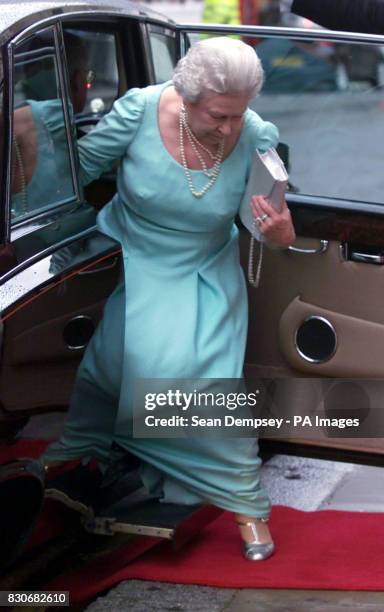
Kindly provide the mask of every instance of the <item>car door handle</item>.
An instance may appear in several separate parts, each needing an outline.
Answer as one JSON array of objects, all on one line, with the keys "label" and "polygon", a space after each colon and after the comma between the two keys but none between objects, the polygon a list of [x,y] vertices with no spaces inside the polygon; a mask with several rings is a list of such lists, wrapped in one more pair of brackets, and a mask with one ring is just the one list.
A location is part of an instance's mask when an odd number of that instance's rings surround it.
[{"label": "car door handle", "polygon": [[314,255],[323,253],[327,250],[329,245],[329,241],[327,240],[320,240],[320,246],[319,248],[311,249],[302,248],[290,246],[289,245],[288,250],[291,252],[310,255]]}]

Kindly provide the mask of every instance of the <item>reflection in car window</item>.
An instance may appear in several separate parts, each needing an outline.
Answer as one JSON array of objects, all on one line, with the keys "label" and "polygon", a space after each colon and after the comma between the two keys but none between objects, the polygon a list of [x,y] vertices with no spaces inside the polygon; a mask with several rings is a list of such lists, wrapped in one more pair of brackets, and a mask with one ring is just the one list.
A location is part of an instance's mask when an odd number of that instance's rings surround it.
[{"label": "reflection in car window", "polygon": [[268,39],[260,42],[257,47],[257,52],[261,60],[265,74],[264,92],[277,93],[301,93],[313,91],[336,91],[337,84],[336,68],[332,61],[328,61],[328,48],[313,42],[299,42],[280,38],[278,39]]},{"label": "reflection in car window", "polygon": [[171,79],[173,74],[173,70],[176,63],[176,40],[174,36],[166,34],[163,30],[157,31],[153,27],[153,31],[150,32],[150,39],[153,61],[155,77],[155,83],[159,84],[167,81]]},{"label": "reflection in car window", "polygon": [[[82,107],[74,109],[76,114],[82,113],[83,115],[104,113],[108,112],[111,108],[114,101],[118,96],[118,70],[116,54],[116,43],[115,34],[105,32],[80,30],[71,28],[64,30],[64,36],[67,58],[70,70],[73,56],[71,45],[71,35],[81,40],[83,48],[83,55],[87,57],[86,76],[86,85]],[[72,94],[76,89],[76,83],[71,82],[71,88]]]},{"label": "reflection in car window", "polygon": [[384,79],[383,48],[373,44],[356,44],[317,40],[306,42],[281,38],[263,38],[259,36],[254,41],[254,46],[262,61],[265,72],[265,82],[261,94],[251,102],[251,107],[265,119],[276,124],[280,132],[280,141],[288,146],[291,189],[299,194],[384,204],[384,185],[382,167],[384,155]]},{"label": "reflection in car window", "polygon": [[2,80],[1,67],[0,70],[0,81],[1,79],[0,86],[0,180],[2,183],[3,173],[3,165],[4,143],[4,126],[3,103],[3,93],[4,89]]},{"label": "reflection in car window", "polygon": [[289,40],[265,40],[256,47],[266,69],[265,87],[259,98],[254,101],[253,106],[263,117],[276,123],[280,131],[280,140],[289,146],[290,174],[292,188],[301,194],[375,203],[384,203],[384,196],[381,166],[384,155],[384,136],[382,74],[383,58],[379,46],[318,41],[305,44]]},{"label": "reflection in car window", "polygon": [[[16,47],[14,58],[14,121],[12,151],[12,189],[11,214],[13,222],[41,211],[55,205],[73,200],[75,196],[71,170],[61,93],[59,84],[53,32],[51,28],[30,37]],[[84,61],[80,57],[76,70],[80,71],[80,62]]]}]

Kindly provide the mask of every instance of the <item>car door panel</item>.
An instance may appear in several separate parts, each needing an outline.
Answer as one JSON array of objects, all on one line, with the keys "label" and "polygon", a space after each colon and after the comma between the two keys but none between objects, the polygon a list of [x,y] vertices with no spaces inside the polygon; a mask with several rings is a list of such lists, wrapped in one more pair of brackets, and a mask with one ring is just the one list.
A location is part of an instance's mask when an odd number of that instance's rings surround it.
[{"label": "car door panel", "polygon": [[[340,257],[340,244],[333,240],[325,253],[309,255],[287,251],[265,250],[260,288],[250,290],[250,330],[255,330],[255,336],[250,332],[247,361],[279,367],[283,370],[287,365],[306,372],[316,372],[320,375],[375,377],[384,375],[383,361],[367,354],[374,349],[366,334],[372,334],[380,356],[384,315],[381,302],[384,270],[381,266],[345,261]],[[311,364],[300,357],[294,346],[295,338],[299,323],[310,316],[324,316],[334,325],[339,341],[335,357],[322,364]],[[345,342],[350,343],[347,354],[349,366],[344,366],[340,353]],[[243,262],[245,267],[248,254],[248,236],[243,233]],[[367,353],[366,358],[350,363],[356,355],[361,355],[365,345]],[[316,245],[316,240],[299,240],[300,245]],[[280,349],[286,354],[284,359]]]},{"label": "car door panel", "polygon": [[[106,299],[116,286],[121,274],[120,249],[111,240],[96,234],[88,240],[88,246],[83,239],[80,245],[75,243],[58,251],[36,264],[36,269],[41,269],[35,288],[30,284],[25,286],[17,277],[10,280],[4,288],[10,295],[7,309],[3,309],[4,332],[2,349],[3,357],[0,378],[0,393],[2,408],[8,412],[20,411],[33,413],[42,409],[67,409],[76,371],[88,342],[101,317]],[[45,284],[41,284],[43,266],[47,271]],[[33,280],[33,267],[27,271]],[[17,286],[21,295],[17,298]],[[89,257],[92,249],[93,260]],[[97,253],[98,247],[101,258]]]},{"label": "car door panel", "polygon": [[[380,75],[383,38],[376,38],[376,45],[367,43],[369,36],[297,31],[294,37],[278,30],[258,28],[257,40],[248,27],[240,30],[254,46],[264,65],[265,83],[261,94],[250,105],[265,120],[270,120],[278,126],[290,180],[287,198],[297,235],[293,250],[264,249],[260,284],[257,290],[249,286],[249,328],[245,368],[246,380],[252,388],[264,382],[268,390],[267,408],[278,416],[314,414],[331,415],[343,408],[361,419],[360,437],[342,431],[339,437],[329,430],[290,431],[285,441],[295,449],[298,445],[383,454],[383,440],[374,436],[384,436],[380,416],[384,395],[384,312],[382,308],[384,271],[382,257],[384,242],[384,204],[382,172],[384,126],[379,75],[372,81],[372,66],[363,59],[375,57],[375,74]],[[240,224],[241,261],[246,276],[248,269],[250,236]],[[193,41],[197,39],[197,27],[185,28]],[[333,344],[323,331],[334,332]],[[298,345],[304,338],[306,357]],[[324,327],[313,325],[319,321],[325,320]],[[359,70],[352,69],[359,57]],[[308,332],[302,332],[309,319]],[[204,31],[204,36],[209,35],[209,25]]]},{"label": "car door panel", "polygon": [[[17,321],[13,321],[13,325],[9,327],[9,332],[12,337],[12,341],[7,351],[10,357],[9,362],[10,366],[24,366],[48,362],[60,362],[64,360],[72,360],[77,358],[77,356],[83,349],[79,348],[74,350],[65,340],[65,328],[67,324],[80,317],[93,321],[95,326],[98,321],[103,307],[104,301],[92,304],[90,307],[83,307],[79,312],[78,307],[72,312],[68,311],[64,316],[53,318],[47,322],[43,322],[36,325],[32,328],[20,333],[17,332]],[[39,306],[43,309],[44,305],[42,300]],[[60,291],[61,296],[65,297]]]},{"label": "car door panel", "polygon": [[[264,254],[262,278],[259,289],[250,291],[250,310],[247,364],[248,380],[254,382],[261,378],[272,378],[291,377],[292,382],[288,392],[278,402],[280,414],[308,414],[320,410],[326,414],[334,405],[332,389],[340,389],[337,399],[337,406],[349,410],[355,403],[360,411],[367,405],[375,419],[382,409],[384,394],[384,375],[383,361],[384,321],[382,307],[383,267],[346,261],[340,257],[340,243],[331,241],[327,252],[317,255],[306,255],[277,251],[269,251]],[[319,317],[329,322],[334,329],[336,340],[335,352],[319,363],[314,362],[320,344],[327,341],[316,331],[307,339],[305,357],[297,343],[297,335],[305,322],[312,317]],[[340,440],[337,448],[364,449],[373,447],[364,440]],[[375,422],[375,426],[370,429],[370,436],[384,436],[382,425]],[[352,389],[344,386],[340,378],[355,382]],[[308,389],[304,391],[302,380],[303,375],[309,377]],[[303,442],[307,443],[315,432],[304,435]],[[317,445],[323,445],[327,438],[317,437]],[[376,440],[374,447],[381,446]]]},{"label": "car door panel", "polygon": [[[279,345],[286,361],[292,368],[304,372],[326,376],[339,377],[353,377],[366,378],[383,377],[383,366],[382,362],[384,333],[384,325],[352,317],[333,311],[318,307],[302,300],[298,296],[288,306],[281,315],[279,326]],[[330,354],[325,363],[316,363],[313,356],[311,362],[298,351],[296,336],[302,322],[307,320],[311,317],[320,318],[325,321],[329,321],[333,328],[336,338],[335,354]],[[317,342],[321,342],[321,333]],[[306,341],[310,345],[310,338]]]},{"label": "car door panel", "polygon": [[[40,192],[32,193],[30,176],[25,171],[25,155],[15,152],[27,141],[20,122],[15,132],[7,114],[9,147],[5,164],[8,180],[0,214],[0,309],[1,313],[0,326],[0,438],[9,442],[25,425],[30,416],[42,414],[22,433],[22,437],[52,439],[61,433],[63,416],[54,414],[47,418],[47,413],[68,408],[78,365],[93,331],[101,317],[105,302],[121,279],[121,247],[95,230],[95,214],[115,193],[115,172],[103,177],[82,192],[79,182],[75,138],[90,129],[102,113],[108,111],[115,98],[131,87],[142,86],[159,81],[176,59],[176,28],[155,14],[151,17],[135,5],[103,7],[86,2],[75,10],[64,6],[36,13],[36,8],[23,6],[29,20],[18,19],[16,33],[18,40],[29,45],[26,56],[18,57],[25,77],[12,89],[14,74],[6,75],[6,93],[11,111],[26,110],[30,120],[30,106],[39,112],[41,102],[59,102],[63,105],[66,122],[66,135],[61,143],[74,153],[54,176],[46,168],[39,186]],[[164,510],[152,496],[139,495],[147,519],[144,530],[142,523],[143,512],[132,513],[131,500],[119,483],[119,508],[111,507],[114,516],[119,509],[119,524],[111,530],[110,514],[86,522],[86,531],[111,535],[114,530],[138,534],[148,533],[171,539],[179,546],[218,514],[215,509],[174,505],[165,529],[159,528]],[[86,115],[79,118],[76,98],[72,89],[74,73],[70,63],[87,86]],[[48,72],[52,80],[59,64],[60,87],[46,95],[45,69],[33,71],[37,59],[51,63]],[[54,34],[47,49],[33,38],[43,17],[44,23]],[[56,197],[60,180],[74,186],[71,201]],[[154,50],[163,54],[157,63],[150,56],[149,30],[155,34]],[[136,463],[128,452],[123,463],[129,471],[136,468]],[[26,94],[33,84],[36,97],[31,104]],[[74,49],[64,48],[74,36],[78,38]],[[19,178],[18,191],[10,180],[16,174]],[[20,29],[23,23],[29,24],[24,39]],[[7,549],[3,557],[8,563],[10,553]],[[51,189],[51,198],[46,197],[45,188]],[[50,138],[45,151],[49,152],[52,142]],[[15,522],[17,532],[20,518],[16,515]],[[18,101],[12,110],[12,99]],[[4,447],[3,462],[8,452]],[[79,52],[88,45],[88,52]],[[127,286],[127,293],[136,289]],[[73,97],[69,103],[69,88]]]},{"label": "car door panel", "polygon": [[[37,207],[32,211],[20,209],[20,214],[13,216],[9,242],[2,250],[2,284],[0,294],[0,304],[2,315],[2,356],[0,376],[1,419],[12,427],[12,416],[16,419],[43,411],[67,409],[77,369],[87,344],[102,315],[105,302],[118,283],[121,273],[120,246],[112,240],[98,233],[95,228],[96,213],[116,192],[116,172],[111,172],[86,188],[81,200],[46,209],[44,198],[33,197]],[[109,18],[103,23],[88,16],[75,22],[58,21],[46,30],[37,30],[36,37],[28,37],[10,50],[17,56],[14,84],[18,109],[29,104],[27,95],[37,77],[41,75],[40,88],[34,88],[34,108],[45,104],[46,87],[49,83],[53,96],[55,73],[50,67],[58,63],[56,39],[65,43],[67,65],[63,65],[64,73],[68,73],[68,86],[81,68],[82,85],[91,72],[94,80],[87,82],[86,97],[80,102],[78,91],[72,99],[72,107],[68,104],[69,94],[64,99],[68,105],[67,115],[72,121],[71,129],[65,133],[74,135],[76,126],[81,125],[82,134],[92,127],[111,106],[118,93],[124,93],[126,87],[141,84],[134,80],[141,65],[140,79],[148,78],[139,47],[132,48],[132,40],[138,41],[142,36],[140,22],[135,20]],[[56,92],[63,97],[65,84],[63,80]],[[23,200],[29,204],[33,198],[29,193]],[[63,169],[60,180],[67,180]],[[41,197],[44,193],[44,185],[40,185]]]}]

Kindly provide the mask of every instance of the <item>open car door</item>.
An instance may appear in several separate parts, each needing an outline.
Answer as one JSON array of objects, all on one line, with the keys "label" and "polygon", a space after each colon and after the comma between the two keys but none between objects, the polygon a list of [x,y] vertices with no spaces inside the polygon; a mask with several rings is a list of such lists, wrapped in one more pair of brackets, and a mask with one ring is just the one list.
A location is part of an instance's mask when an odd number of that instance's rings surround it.
[{"label": "open car door", "polygon": [[[190,44],[203,36],[237,34],[253,45],[263,63],[265,78],[263,91],[250,105],[264,119],[276,124],[280,132],[280,151],[290,176],[287,200],[295,225],[298,241],[288,250],[265,249],[259,289],[249,288],[249,330],[245,372],[247,382],[254,387],[262,384],[267,396],[267,409],[272,415],[284,417],[291,422],[283,437],[268,429],[264,446],[282,451],[381,463],[384,450],[382,408],[384,400],[384,311],[382,307],[384,272],[384,200],[382,166],[384,157],[383,84],[383,53],[384,37],[327,31],[261,27],[183,26],[179,30]],[[243,267],[247,276],[250,235],[241,225],[240,239]],[[359,426],[344,426],[343,418],[358,419]],[[313,418],[311,426],[299,420],[306,415]],[[321,427],[314,426],[316,414],[323,422]],[[298,417],[293,427],[293,416]]]},{"label": "open car door", "polygon": [[[48,441],[58,436],[69,404],[77,369],[89,341],[102,315],[104,304],[122,278],[120,245],[96,229],[96,213],[112,198],[116,190],[116,168],[104,174],[83,190],[79,178],[77,139],[89,131],[111,107],[114,101],[132,87],[143,87],[166,79],[178,58],[179,38],[176,28],[158,16],[152,17],[130,5],[124,13],[121,6],[100,9],[85,3],[76,14],[53,10],[49,19],[29,14],[28,28],[23,32],[17,19],[14,30],[10,25],[1,42],[7,68],[0,82],[1,155],[0,172],[2,183],[0,218],[0,486],[7,499],[1,514],[3,529],[8,535],[0,556],[0,566],[8,565],[25,542],[26,536],[38,515],[44,490],[42,468],[34,475],[32,462],[30,480],[35,492],[36,503],[25,507],[31,511],[23,518],[13,509],[26,500],[25,480],[20,482],[20,473],[26,469],[22,457],[39,455]],[[89,532],[110,535],[119,532],[172,539],[177,547],[216,515],[219,510],[175,505],[171,508],[145,493],[133,502],[122,494],[114,506],[110,500],[95,519],[93,508],[85,507],[84,526]],[[57,490],[56,481],[50,481],[44,491]],[[60,487],[60,501],[67,496]],[[20,446],[16,437],[21,431],[22,438]],[[128,470],[137,468],[132,461]],[[83,492],[76,482],[76,492]]]}]

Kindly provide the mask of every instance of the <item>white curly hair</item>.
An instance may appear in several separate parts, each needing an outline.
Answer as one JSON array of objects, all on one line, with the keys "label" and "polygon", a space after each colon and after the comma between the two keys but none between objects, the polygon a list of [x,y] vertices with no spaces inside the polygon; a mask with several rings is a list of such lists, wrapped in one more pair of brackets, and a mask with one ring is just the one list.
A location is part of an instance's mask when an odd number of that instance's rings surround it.
[{"label": "white curly hair", "polygon": [[173,78],[173,84],[177,92],[186,100],[193,103],[197,101],[199,97],[210,92],[229,95],[246,94],[251,98],[257,95],[262,87],[264,74],[260,60],[252,47],[239,40],[227,37],[214,37],[197,42],[192,46],[184,57],[180,59],[174,71]]}]

